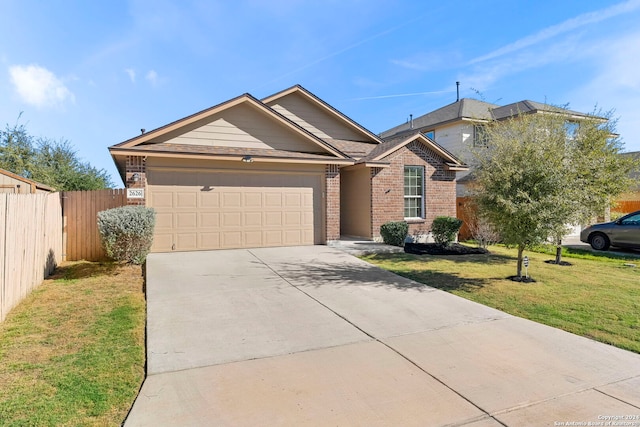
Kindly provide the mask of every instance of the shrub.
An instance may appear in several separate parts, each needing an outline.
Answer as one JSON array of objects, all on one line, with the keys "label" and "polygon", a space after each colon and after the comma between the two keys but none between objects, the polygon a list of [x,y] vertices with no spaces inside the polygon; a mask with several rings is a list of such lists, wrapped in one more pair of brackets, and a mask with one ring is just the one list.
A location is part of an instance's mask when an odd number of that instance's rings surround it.
[{"label": "shrub", "polygon": [[499,234],[491,224],[486,219],[482,218],[477,218],[473,223],[468,224],[471,232],[472,238],[477,242],[478,246],[486,249],[490,245],[499,242],[500,238]]},{"label": "shrub", "polygon": [[444,216],[437,216],[432,223],[432,234],[436,243],[442,246],[447,246],[455,240],[457,234],[463,223],[463,221],[457,218]]},{"label": "shrub", "polygon": [[117,261],[124,261],[134,264],[143,264],[152,244],[155,221],[155,210],[141,206],[125,206],[98,212],[98,228],[104,249],[109,257]]},{"label": "shrub", "polygon": [[399,221],[395,222],[388,222],[384,224],[380,228],[380,233],[382,237],[385,244],[397,246],[403,246],[408,233],[408,225],[406,222]]}]

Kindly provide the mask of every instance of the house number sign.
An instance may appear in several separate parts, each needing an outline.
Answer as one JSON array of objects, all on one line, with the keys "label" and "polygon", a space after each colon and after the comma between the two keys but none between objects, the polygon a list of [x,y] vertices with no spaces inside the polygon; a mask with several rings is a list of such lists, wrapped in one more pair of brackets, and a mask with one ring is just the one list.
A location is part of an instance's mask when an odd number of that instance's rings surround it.
[{"label": "house number sign", "polygon": [[127,191],[127,198],[130,199],[142,199],[145,197],[144,194],[144,189],[140,188],[128,188]]}]

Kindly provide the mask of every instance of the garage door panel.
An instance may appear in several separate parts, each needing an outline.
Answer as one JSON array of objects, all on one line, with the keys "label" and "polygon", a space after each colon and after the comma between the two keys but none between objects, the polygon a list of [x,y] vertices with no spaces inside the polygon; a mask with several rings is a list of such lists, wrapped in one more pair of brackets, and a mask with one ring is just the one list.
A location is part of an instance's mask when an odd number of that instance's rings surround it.
[{"label": "garage door panel", "polygon": [[256,230],[252,231],[245,231],[243,237],[243,243],[248,247],[260,247],[264,246],[262,236],[263,234],[261,230]]},{"label": "garage door panel", "polygon": [[260,228],[262,227],[262,223],[263,213],[259,211],[255,212],[245,212],[244,214],[244,218],[243,225],[246,227],[256,227]]},{"label": "garage door panel", "polygon": [[247,208],[261,208],[263,204],[263,192],[248,192],[244,194],[244,201],[243,206]]},{"label": "garage door panel", "polygon": [[301,230],[285,230],[283,233],[284,240],[283,243],[285,245],[297,245],[304,244],[303,241],[302,234]]},{"label": "garage door panel", "polygon": [[224,248],[242,247],[242,233],[239,231],[227,231],[221,233],[222,238],[221,247]]},{"label": "garage door panel", "polygon": [[281,193],[267,192],[265,194],[265,207],[274,208],[281,208],[283,204],[282,201],[283,196]]},{"label": "garage door panel", "polygon": [[188,228],[197,228],[197,212],[181,212],[176,214],[175,213],[176,222],[175,220],[176,227],[181,229]]},{"label": "garage door panel", "polygon": [[163,191],[159,191],[157,192],[153,192],[150,197],[150,205],[157,209],[160,208],[173,208],[173,192]]},{"label": "garage door panel", "polygon": [[166,212],[156,211],[156,221],[155,230],[171,230],[174,228],[173,219],[174,214],[170,212]]},{"label": "garage door panel", "polygon": [[298,193],[289,193],[285,194],[284,202],[284,206],[288,208],[299,207],[303,206],[302,205],[302,195]]},{"label": "garage door panel", "polygon": [[222,198],[223,208],[241,207],[242,198],[242,194],[237,191],[226,191],[222,193]]},{"label": "garage door panel", "polygon": [[222,228],[235,227],[240,227],[242,224],[242,212],[222,212]]},{"label": "garage door panel", "polygon": [[199,212],[199,217],[198,228],[220,228],[220,212]]},{"label": "garage door panel", "polygon": [[[290,245],[307,245],[322,242],[320,215],[314,215],[321,207],[321,189],[322,175],[299,175],[249,174],[241,175],[217,172],[169,172],[174,184],[157,185],[156,171],[152,169],[147,175],[149,179],[148,195],[149,205],[157,210],[157,223],[153,251],[179,251]],[[164,178],[160,182],[169,182],[162,170]]]},{"label": "garage door panel", "polygon": [[156,228],[156,231],[151,249],[152,252],[164,252],[172,250],[173,240],[173,233],[167,233],[169,234],[159,232]]},{"label": "garage door panel", "polygon": [[300,212],[285,212],[284,215],[285,227],[292,226],[298,227],[302,225],[302,213]]},{"label": "garage door panel", "polygon": [[220,248],[220,232],[200,232],[198,235],[199,239],[198,246],[200,248]]},{"label": "garage door panel", "polygon": [[193,192],[188,192],[184,191],[176,194],[176,202],[175,207],[182,208],[197,208],[197,194]]},{"label": "garage door panel", "polygon": [[197,235],[196,231],[191,233],[176,233],[176,246],[182,250],[197,250]]},{"label": "garage door panel", "polygon": [[265,220],[264,222],[267,227],[271,226],[280,227],[283,225],[283,218],[282,220],[283,215],[282,212],[276,211],[274,212],[265,212],[264,214]]},{"label": "garage door panel", "polygon": [[220,207],[220,194],[217,192],[213,192],[213,190],[208,190],[210,191],[200,193],[200,202],[199,207],[204,208],[216,208]]}]

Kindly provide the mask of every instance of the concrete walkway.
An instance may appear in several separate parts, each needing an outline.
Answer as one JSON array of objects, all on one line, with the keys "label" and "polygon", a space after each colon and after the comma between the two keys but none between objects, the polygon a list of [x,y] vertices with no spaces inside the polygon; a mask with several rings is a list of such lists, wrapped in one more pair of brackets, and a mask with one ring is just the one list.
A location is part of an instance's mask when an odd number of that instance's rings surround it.
[{"label": "concrete walkway", "polygon": [[148,375],[125,426],[270,426],[274,425],[385,426],[549,426],[612,421],[606,416],[640,416],[640,356],[510,315],[388,273],[343,252],[324,246],[163,254],[152,254],[148,260]]}]

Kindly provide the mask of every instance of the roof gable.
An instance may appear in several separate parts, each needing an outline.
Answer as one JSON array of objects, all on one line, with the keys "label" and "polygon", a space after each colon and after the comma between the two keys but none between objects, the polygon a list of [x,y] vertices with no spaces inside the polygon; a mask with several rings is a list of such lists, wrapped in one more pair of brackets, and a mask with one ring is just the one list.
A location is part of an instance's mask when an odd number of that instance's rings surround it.
[{"label": "roof gable", "polygon": [[297,85],[265,98],[261,101],[286,117],[320,138],[364,142],[377,144],[382,142],[376,135],[334,108],[301,86]]},{"label": "roof gable", "polygon": [[439,155],[444,161],[450,170],[467,170],[468,168],[463,162],[436,143],[419,132],[414,132],[413,134],[400,136],[393,138],[387,139],[362,160],[365,162],[378,162],[389,155],[406,146],[413,141],[418,141]]},{"label": "roof gable", "polygon": [[37,189],[41,189],[46,191],[53,192],[56,190],[49,186],[32,180],[11,172],[4,169],[0,169],[0,175],[3,175],[13,180],[21,182],[26,184],[32,187]]},{"label": "roof gable", "polygon": [[151,131],[111,147],[110,150],[143,148],[142,146],[156,144],[174,144],[184,146],[205,146],[269,149],[285,151],[328,154],[340,158],[347,158],[342,152],[291,121],[247,93],[225,102]]}]

